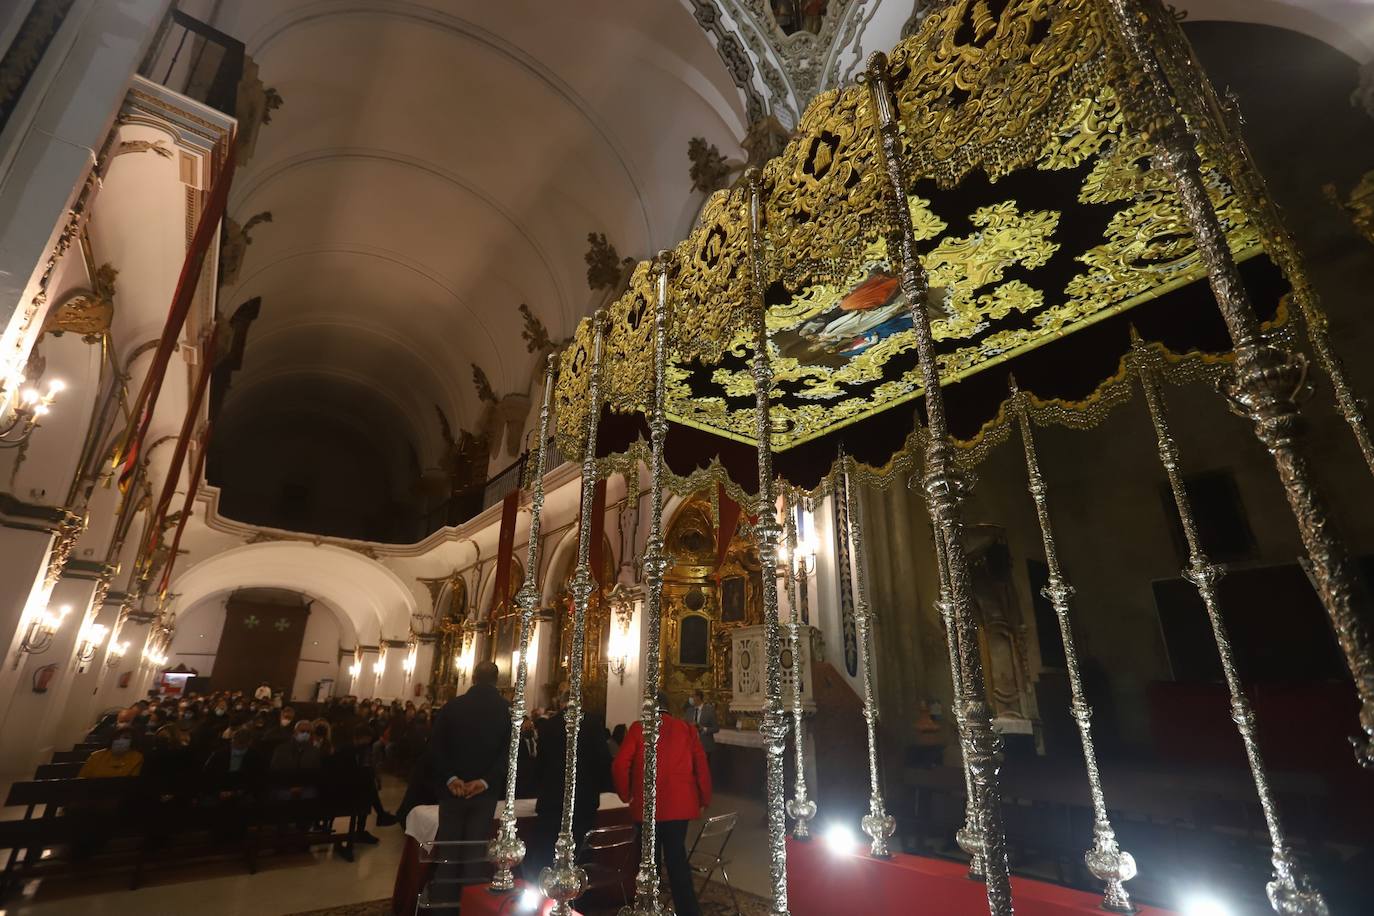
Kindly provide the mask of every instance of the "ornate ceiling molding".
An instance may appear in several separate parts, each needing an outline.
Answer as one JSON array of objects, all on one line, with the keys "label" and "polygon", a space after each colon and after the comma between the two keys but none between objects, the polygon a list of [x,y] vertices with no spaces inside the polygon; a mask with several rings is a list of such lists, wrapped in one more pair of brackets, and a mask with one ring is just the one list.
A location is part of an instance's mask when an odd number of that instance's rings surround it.
[{"label": "ornate ceiling molding", "polygon": [[[756,89],[752,81],[742,81],[741,74],[756,69],[763,85],[765,114],[771,114],[789,128],[795,128],[806,105],[819,93],[849,81],[862,56],[855,51],[847,63],[842,63],[846,52],[859,47],[863,33],[879,4],[862,0],[830,0],[817,33],[800,28],[788,35],[773,16],[770,0],[689,0],[698,23],[716,38],[722,58],[746,97],[751,124],[760,120],[752,103]],[[752,58],[739,64],[726,55],[725,47],[735,48],[741,40]]]}]

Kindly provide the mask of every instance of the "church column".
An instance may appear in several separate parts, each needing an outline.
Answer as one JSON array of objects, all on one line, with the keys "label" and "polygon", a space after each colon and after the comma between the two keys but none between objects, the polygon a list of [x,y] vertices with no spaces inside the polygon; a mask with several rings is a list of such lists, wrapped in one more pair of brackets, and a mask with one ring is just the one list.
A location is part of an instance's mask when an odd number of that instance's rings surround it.
[{"label": "church column", "polygon": [[0,732],[7,737],[0,745],[0,774],[16,778],[30,778],[34,768],[51,749],[71,688],[78,662],[76,655],[78,643],[91,637],[91,605],[97,581],[67,576],[55,585],[49,599],[49,608],[66,610],[64,619],[43,651],[25,654],[18,670],[19,677],[0,721]]}]

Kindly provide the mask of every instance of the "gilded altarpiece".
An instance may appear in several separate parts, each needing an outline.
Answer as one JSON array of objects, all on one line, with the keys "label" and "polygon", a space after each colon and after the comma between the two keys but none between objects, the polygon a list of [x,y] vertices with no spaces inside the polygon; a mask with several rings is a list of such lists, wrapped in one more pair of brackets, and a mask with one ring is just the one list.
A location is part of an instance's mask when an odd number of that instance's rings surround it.
[{"label": "gilded altarpiece", "polygon": [[665,578],[662,615],[662,678],[672,711],[679,714],[694,691],[700,689],[715,706],[721,727],[736,725],[731,708],[732,633],[737,629],[762,623],[760,564],[746,521],[742,519],[719,565],[718,528],[711,500],[698,494],[685,502],[673,517],[665,543],[671,564]]},{"label": "gilded altarpiece", "polygon": [[[599,584],[588,600],[583,670],[583,707],[590,713],[605,714],[608,686],[608,662],[607,651],[610,636],[611,606],[605,595],[615,580],[614,556],[609,539],[603,538]],[[573,618],[572,580],[575,573],[575,564],[571,557],[568,566],[563,573],[551,612],[555,625],[552,629],[556,642],[549,649],[556,659],[548,692],[551,697],[569,684],[569,656],[572,643]],[[537,650],[542,654],[546,649],[542,646]]]},{"label": "gilded altarpiece", "polygon": [[454,693],[458,678],[458,659],[463,643],[463,627],[468,608],[466,581],[456,573],[451,576],[436,580],[422,580],[430,588],[436,621],[437,640],[435,650],[435,658],[431,671],[431,695],[446,698]]}]

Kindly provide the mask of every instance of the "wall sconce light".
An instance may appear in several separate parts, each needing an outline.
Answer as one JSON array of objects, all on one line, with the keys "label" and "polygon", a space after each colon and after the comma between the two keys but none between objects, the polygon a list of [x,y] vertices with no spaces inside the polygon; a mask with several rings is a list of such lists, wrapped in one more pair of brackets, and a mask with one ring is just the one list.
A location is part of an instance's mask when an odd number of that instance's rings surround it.
[{"label": "wall sconce light", "polygon": [[149,647],[144,649],[142,655],[144,660],[155,667],[165,667],[168,662],[168,657],[164,652],[159,649]]},{"label": "wall sconce light", "polygon": [[129,641],[113,641],[113,638],[108,649],[105,661],[106,666],[110,668],[116,667],[127,653],[129,646]]},{"label": "wall sconce light", "polygon": [[612,617],[607,649],[608,671],[617,677],[623,686],[631,650],[630,631],[634,613],[634,603],[621,585],[617,584],[608,597],[611,603]]},{"label": "wall sconce light", "polygon": [[[0,447],[16,447],[26,442],[38,424],[39,419],[50,412],[52,402],[59,393],[65,389],[65,384],[60,380],[54,379],[48,383],[46,393],[31,385],[22,387],[7,420],[0,424]],[[11,384],[23,384],[22,378],[11,379]]]},{"label": "wall sconce light", "polygon": [[94,623],[88,623],[82,630],[79,636],[76,654],[78,673],[84,673],[108,634],[108,627],[102,624]]},{"label": "wall sconce light", "polygon": [[55,612],[49,608],[31,616],[23,637],[13,666],[17,668],[24,654],[40,654],[49,648],[57,631],[66,617],[71,611],[71,606],[63,605]]},{"label": "wall sconce light", "polygon": [[355,661],[349,668],[348,670],[350,677],[356,681],[360,676],[362,672],[362,664]]},{"label": "wall sconce light", "polygon": [[418,651],[418,642],[413,640],[410,644],[406,655],[402,662],[402,667],[406,677],[408,679],[412,676],[416,668]]}]

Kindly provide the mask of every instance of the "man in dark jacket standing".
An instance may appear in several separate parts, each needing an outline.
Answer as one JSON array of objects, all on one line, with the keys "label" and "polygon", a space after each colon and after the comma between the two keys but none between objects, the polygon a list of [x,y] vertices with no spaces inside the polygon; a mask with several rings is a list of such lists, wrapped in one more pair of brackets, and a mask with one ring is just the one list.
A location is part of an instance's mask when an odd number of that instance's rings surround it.
[{"label": "man in dark jacket standing", "polygon": [[510,727],[510,706],[497,689],[498,669],[494,663],[488,661],[477,664],[473,672],[473,685],[466,693],[447,702],[435,718],[430,743],[431,770],[440,807],[436,839],[440,841],[485,840],[491,836],[496,804],[503,792]]}]

